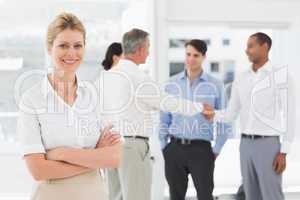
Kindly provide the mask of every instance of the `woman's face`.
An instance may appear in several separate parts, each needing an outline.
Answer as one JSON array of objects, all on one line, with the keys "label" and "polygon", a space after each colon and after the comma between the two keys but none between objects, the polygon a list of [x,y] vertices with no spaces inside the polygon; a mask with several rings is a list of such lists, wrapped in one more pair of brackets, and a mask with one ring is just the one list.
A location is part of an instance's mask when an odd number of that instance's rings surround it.
[{"label": "woman's face", "polygon": [[53,46],[49,48],[49,54],[51,57],[56,70],[66,73],[75,73],[78,68],[80,65],[83,59],[85,45],[84,44],[84,37],[82,33],[76,30],[66,29],[58,34],[53,42]]}]

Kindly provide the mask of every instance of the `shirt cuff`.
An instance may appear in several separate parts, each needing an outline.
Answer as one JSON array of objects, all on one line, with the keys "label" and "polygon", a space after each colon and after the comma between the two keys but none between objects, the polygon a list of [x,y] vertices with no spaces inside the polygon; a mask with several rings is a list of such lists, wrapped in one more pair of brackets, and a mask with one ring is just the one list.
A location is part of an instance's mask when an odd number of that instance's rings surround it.
[{"label": "shirt cuff", "polygon": [[280,151],[281,153],[285,153],[286,154],[290,152],[291,144],[290,142],[286,141],[285,141],[281,143],[281,147]]},{"label": "shirt cuff", "polygon": [[222,122],[222,120],[224,113],[221,111],[215,110],[214,121],[217,122]]},{"label": "shirt cuff", "polygon": [[219,155],[221,151],[222,147],[219,145],[215,145],[213,148],[213,153]]}]

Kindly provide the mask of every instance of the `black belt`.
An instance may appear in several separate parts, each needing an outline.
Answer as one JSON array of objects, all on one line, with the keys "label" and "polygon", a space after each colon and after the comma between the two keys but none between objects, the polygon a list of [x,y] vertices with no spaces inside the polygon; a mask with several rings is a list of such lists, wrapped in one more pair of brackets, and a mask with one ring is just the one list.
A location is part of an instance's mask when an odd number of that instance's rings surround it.
[{"label": "black belt", "polygon": [[256,139],[260,139],[274,137],[279,137],[277,136],[268,136],[256,135],[244,134],[245,133],[241,134],[242,138],[253,139],[253,140]]},{"label": "black belt", "polygon": [[210,146],[210,142],[208,141],[197,139],[192,139],[194,140],[182,138],[177,138],[172,136],[171,137],[170,136],[171,142],[183,145],[198,144],[209,144]]},{"label": "black belt", "polygon": [[137,139],[141,139],[147,141],[149,141],[149,138],[148,137],[140,136],[124,136],[124,138],[128,138]]}]

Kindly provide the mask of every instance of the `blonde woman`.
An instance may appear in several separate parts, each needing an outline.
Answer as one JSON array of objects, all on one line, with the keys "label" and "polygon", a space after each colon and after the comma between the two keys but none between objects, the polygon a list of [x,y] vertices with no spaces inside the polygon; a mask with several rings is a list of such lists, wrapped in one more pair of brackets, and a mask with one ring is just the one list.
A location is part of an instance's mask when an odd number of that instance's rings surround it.
[{"label": "blonde woman", "polygon": [[91,91],[87,85],[77,79],[75,72],[79,67],[83,59],[86,33],[83,25],[77,17],[69,13],[63,13],[56,17],[56,19],[49,25],[47,35],[47,47],[54,66],[53,72],[45,76],[44,80],[34,86],[23,94],[20,103],[20,114],[18,122],[18,133],[23,157],[26,162],[29,171],[37,183],[32,196],[32,200],[83,200],[87,199],[92,200],[107,200],[107,191],[103,180],[99,172],[99,168],[114,168],[119,166],[121,155],[121,147],[120,136],[111,132],[111,127],[106,127],[100,132],[96,109],[90,109],[91,101]]}]

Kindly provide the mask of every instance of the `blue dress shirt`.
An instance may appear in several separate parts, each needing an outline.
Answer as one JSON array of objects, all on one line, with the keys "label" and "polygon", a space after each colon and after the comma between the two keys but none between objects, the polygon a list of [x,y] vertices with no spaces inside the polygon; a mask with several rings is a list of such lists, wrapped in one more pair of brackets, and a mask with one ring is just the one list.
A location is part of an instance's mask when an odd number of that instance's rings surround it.
[{"label": "blue dress shirt", "polygon": [[[214,153],[219,154],[231,131],[231,125],[223,123],[214,123],[209,121],[201,114],[199,114],[189,117],[184,116],[180,114],[167,112],[161,112],[160,117],[159,136],[162,149],[168,144],[168,139],[172,136],[177,138],[192,139],[198,139],[208,141],[213,141],[215,138],[215,144],[213,148]],[[226,100],[223,83],[205,72],[203,72],[194,80],[191,83],[185,70],[171,79],[166,86],[165,89],[167,93],[174,95],[179,98],[187,99],[196,102],[206,103],[212,106],[217,110],[224,109],[226,105]]]}]

